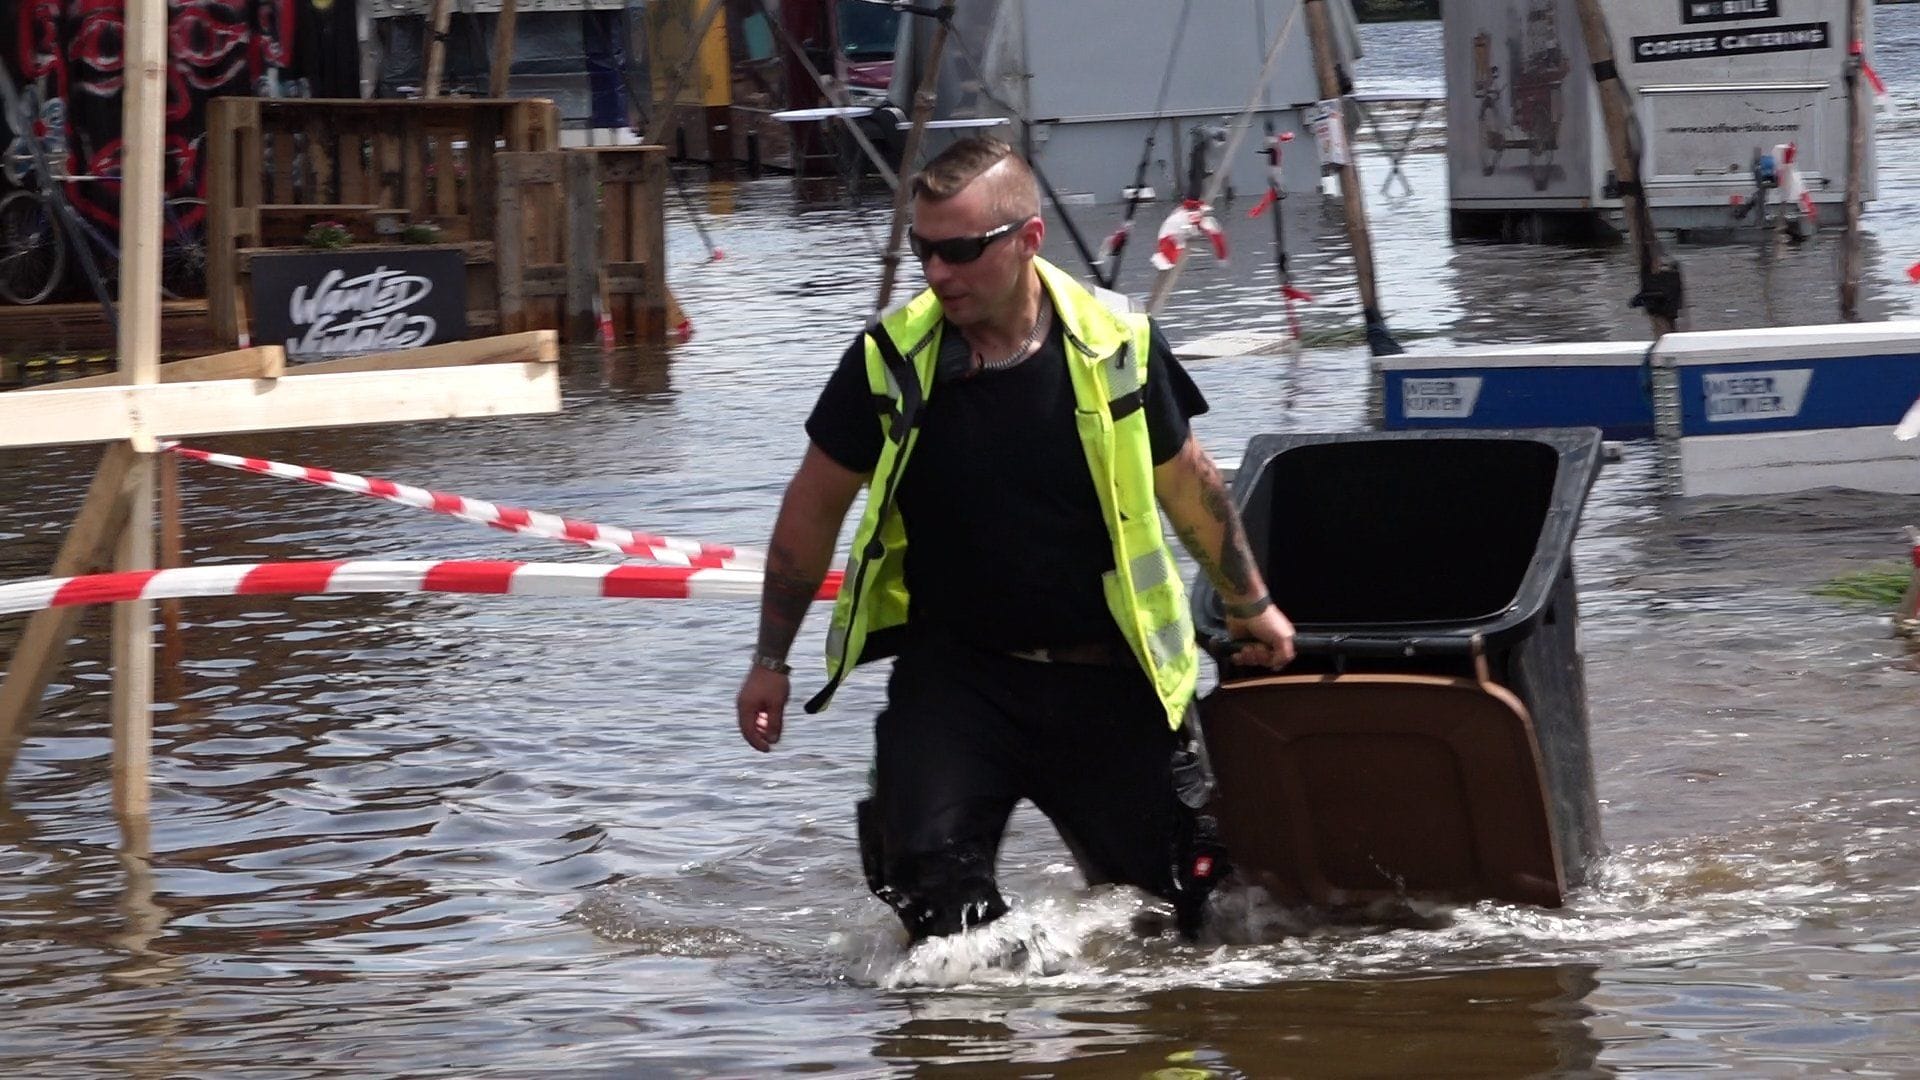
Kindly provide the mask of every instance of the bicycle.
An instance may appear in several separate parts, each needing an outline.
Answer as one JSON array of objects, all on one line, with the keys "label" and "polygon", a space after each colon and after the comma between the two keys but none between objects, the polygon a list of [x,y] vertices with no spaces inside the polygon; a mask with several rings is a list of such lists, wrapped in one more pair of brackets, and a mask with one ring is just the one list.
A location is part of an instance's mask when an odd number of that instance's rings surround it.
[{"label": "bicycle", "polygon": [[[0,298],[22,306],[45,302],[65,279],[69,240],[43,194],[31,190],[17,190],[0,198]],[[205,200],[195,197],[178,197],[163,202],[163,238],[161,261],[161,288],[164,298],[175,300],[204,295],[206,264],[204,230]],[[119,247],[101,229],[76,214],[72,220],[100,257],[101,276],[116,287]],[[113,178],[85,176],[63,178],[68,182],[99,181]]]},{"label": "bicycle", "polygon": [[[56,101],[39,104],[31,87],[21,95],[4,71],[0,69],[0,93],[12,129],[17,133],[0,163],[0,171],[18,188],[0,198],[0,298],[21,305],[39,304],[52,296],[65,279],[70,242],[89,243],[92,249],[78,255],[90,275],[97,272],[111,294],[117,295],[119,249],[113,238],[74,212],[57,185],[87,182],[118,182],[118,176],[67,175],[58,163],[65,157],[65,145],[56,139],[43,143],[38,132],[63,129],[63,105]],[[161,290],[169,300],[204,294],[206,262],[204,227],[206,201],[196,197],[174,197],[162,202]],[[96,272],[91,254],[102,256]]]}]

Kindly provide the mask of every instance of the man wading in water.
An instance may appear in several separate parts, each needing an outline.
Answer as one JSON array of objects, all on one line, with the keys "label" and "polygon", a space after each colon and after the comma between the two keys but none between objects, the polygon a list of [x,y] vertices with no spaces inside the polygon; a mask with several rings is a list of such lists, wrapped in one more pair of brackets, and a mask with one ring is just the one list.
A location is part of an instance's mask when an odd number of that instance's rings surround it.
[{"label": "man wading in water", "polygon": [[1208,819],[1198,813],[1205,791],[1189,718],[1199,660],[1183,586],[1163,535],[1156,502],[1223,597],[1242,663],[1279,668],[1293,657],[1293,626],[1272,604],[1218,471],[1187,425],[1207,405],[1147,317],[1121,314],[1038,256],[1044,233],[1033,172],[1003,141],[966,138],[938,156],[913,181],[912,247],[931,287],[863,334],[843,356],[805,426],[812,443],[786,492],[770,544],[758,641],[736,705],[742,737],[763,753],[781,739],[790,686],[786,654],[826,572],[843,519],[863,484],[873,486],[828,637],[829,684],[806,707],[818,712],[852,665],[894,654],[887,707],[876,721],[875,792],[860,807],[861,852],[871,888],[895,909],[915,941],[984,924],[1008,910],[994,879],[997,850],[1014,804],[1026,797],[1053,821],[1090,884],[1131,884],[1172,902],[1184,932],[1197,930],[1205,898],[1226,867]]}]

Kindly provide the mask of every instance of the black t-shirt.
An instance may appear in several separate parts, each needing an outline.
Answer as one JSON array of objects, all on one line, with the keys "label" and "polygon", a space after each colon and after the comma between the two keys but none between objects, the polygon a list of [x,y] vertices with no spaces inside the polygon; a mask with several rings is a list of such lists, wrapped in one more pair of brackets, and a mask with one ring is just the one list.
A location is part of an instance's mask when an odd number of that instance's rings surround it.
[{"label": "black t-shirt", "polygon": [[[916,622],[929,622],[981,648],[1010,651],[1118,641],[1119,632],[1106,605],[1100,575],[1113,569],[1112,547],[1074,420],[1076,405],[1058,318],[1039,351],[1014,368],[968,375],[970,348],[957,328],[945,326],[934,389],[928,396],[919,438],[900,483],[897,505],[910,539],[904,571]],[[884,437],[867,376],[863,336],[846,351],[805,425],[812,442],[842,466],[864,474],[877,465]],[[1156,466],[1172,458],[1189,437],[1189,418],[1207,411],[1205,400],[1155,327],[1142,400]]]}]

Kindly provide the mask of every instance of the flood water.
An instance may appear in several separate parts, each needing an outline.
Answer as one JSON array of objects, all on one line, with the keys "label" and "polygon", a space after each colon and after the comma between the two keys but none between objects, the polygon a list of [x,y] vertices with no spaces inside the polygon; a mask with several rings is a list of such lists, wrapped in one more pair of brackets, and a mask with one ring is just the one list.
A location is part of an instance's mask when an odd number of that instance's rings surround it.
[{"label": "flood water", "polygon": [[[1760,501],[1678,502],[1660,498],[1651,447],[1632,443],[1597,483],[1576,549],[1596,767],[1609,854],[1595,884],[1558,912],[1486,903],[1401,927],[1328,926],[1240,894],[1224,896],[1213,936],[1198,946],[1132,936],[1130,895],[1083,892],[1045,821],[1023,808],[1002,857],[1016,932],[1039,944],[1056,971],[1031,976],[972,966],[958,949],[903,956],[888,911],[865,893],[851,835],[884,679],[864,673],[823,717],[795,717],[771,758],[740,743],[730,704],[755,632],[754,604],[407,596],[190,601],[182,661],[155,722],[150,858],[129,854],[111,810],[104,611],[94,611],[0,803],[0,1072],[43,1076],[761,1076],[774,1074],[1159,1077],[1920,1074],[1920,672],[1879,611],[1810,594],[1832,576],[1900,561],[1898,526],[1920,522],[1920,500],[1831,491]],[[209,448],[348,470],[659,533],[757,545],[765,540],[815,392],[871,301],[887,219],[880,205],[799,209],[783,179],[694,188],[726,261],[710,265],[678,205],[670,213],[673,286],[698,327],[694,341],[665,351],[569,357],[560,416],[206,441]],[[1366,159],[1384,306],[1404,340],[1504,341],[1643,336],[1625,251],[1449,245],[1437,129],[1406,162],[1413,196],[1379,196],[1380,155]],[[202,563],[350,557],[577,560],[600,557],[356,497],[185,464],[189,560]],[[1303,355],[1193,364],[1213,407],[1199,434],[1228,455],[1255,431],[1351,430],[1363,424],[1365,362],[1334,204],[1296,196],[1286,212],[1315,348]],[[1914,311],[1904,267],[1920,256],[1920,10],[1880,7],[1880,65],[1896,101],[1882,128],[1879,202],[1870,210],[1865,308],[1876,317]],[[1772,255],[1751,246],[1683,248],[1695,329],[1832,320],[1834,242],[1831,236]],[[43,574],[79,501],[93,452],[0,453],[0,580]],[[1226,328],[1281,328],[1260,223],[1233,212],[1234,263],[1187,273],[1165,321],[1175,342]],[[1439,90],[1438,24],[1367,27],[1361,88]],[[819,654],[822,610],[795,655]],[[1138,258],[1123,286],[1144,295],[1150,280]]]}]

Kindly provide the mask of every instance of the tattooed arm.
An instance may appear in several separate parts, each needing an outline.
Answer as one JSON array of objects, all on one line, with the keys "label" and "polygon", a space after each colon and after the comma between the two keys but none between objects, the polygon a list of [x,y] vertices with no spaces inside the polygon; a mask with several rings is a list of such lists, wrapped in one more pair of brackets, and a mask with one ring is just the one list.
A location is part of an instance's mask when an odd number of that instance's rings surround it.
[{"label": "tattooed arm", "polygon": [[1287,618],[1273,605],[1241,520],[1233,506],[1221,474],[1196,437],[1190,436],[1175,456],[1154,469],[1156,497],[1183,544],[1223,598],[1230,636],[1255,642],[1237,654],[1241,662],[1277,668],[1292,660],[1294,630]]},{"label": "tattooed arm", "polygon": [[[783,662],[826,574],[841,525],[866,478],[840,465],[812,444],[786,491],[768,550],[756,654],[771,661]],[[742,736],[755,750],[766,751],[779,741],[790,688],[788,675],[757,664],[750,668],[737,700],[737,717]]]}]

